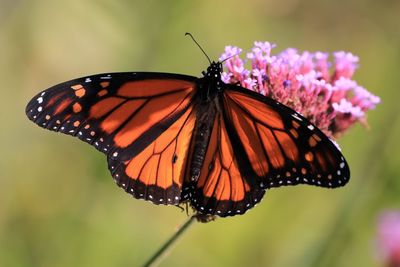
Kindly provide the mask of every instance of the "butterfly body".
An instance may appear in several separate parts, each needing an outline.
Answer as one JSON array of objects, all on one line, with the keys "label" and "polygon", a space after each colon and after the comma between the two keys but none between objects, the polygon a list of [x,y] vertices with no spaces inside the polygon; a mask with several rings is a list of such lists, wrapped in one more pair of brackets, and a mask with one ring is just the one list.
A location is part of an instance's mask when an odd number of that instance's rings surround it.
[{"label": "butterfly body", "polygon": [[285,185],[308,184],[330,188],[342,186],[349,180],[349,169],[341,153],[325,135],[298,113],[275,101],[239,86],[226,84],[221,81],[222,66],[220,62],[212,62],[202,78],[176,74],[143,72],[102,74],[77,79],[54,86],[38,94],[27,105],[26,111],[27,117],[43,128],[75,136],[106,154],[110,171],[117,185],[136,198],[144,199],[156,204],[175,205],[187,201],[200,213],[224,217],[242,214],[259,202],[267,189]]},{"label": "butterfly body", "polygon": [[195,126],[193,135],[194,139],[194,145],[190,170],[190,178],[192,182],[196,182],[198,180],[204,161],[212,129],[217,111],[217,109],[220,110],[219,103],[219,97],[222,90],[221,77],[222,67],[220,63],[212,62],[210,66],[207,70],[207,72],[203,72],[204,76],[196,81],[196,85],[199,95],[195,101],[197,122]]},{"label": "butterfly body", "polygon": [[193,139],[193,151],[190,170],[190,179],[193,181],[197,181],[201,171],[201,167],[203,166],[204,160],[212,130],[213,124],[215,117],[216,111],[216,107],[214,102],[210,102],[207,104],[198,104],[196,114],[197,121],[196,125],[194,129]]}]

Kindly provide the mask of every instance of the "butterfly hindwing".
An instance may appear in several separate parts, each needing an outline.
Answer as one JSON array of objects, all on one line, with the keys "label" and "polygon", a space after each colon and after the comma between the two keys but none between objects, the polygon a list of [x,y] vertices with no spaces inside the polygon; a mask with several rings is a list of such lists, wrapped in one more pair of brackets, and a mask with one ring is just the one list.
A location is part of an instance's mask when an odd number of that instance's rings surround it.
[{"label": "butterfly hindwing", "polygon": [[171,204],[176,205],[181,202],[181,191],[184,180],[189,154],[190,142],[196,119],[192,106],[156,139],[143,150],[133,157],[123,162],[115,160],[111,157],[107,157],[110,171],[117,184],[135,197],[135,198],[148,200],[156,204]]},{"label": "butterfly hindwing", "polygon": [[241,156],[239,162],[242,173],[252,173],[254,178],[259,182],[262,188],[278,187],[284,185],[293,185],[302,183],[331,188],[346,185],[350,175],[348,166],[337,146],[316,127],[298,113],[283,105],[271,99],[245,89],[228,84],[224,94],[224,108],[228,123],[228,127],[231,139],[236,141],[235,153]]},{"label": "butterfly hindwing", "polygon": [[205,157],[204,163],[201,170],[200,176],[197,181],[192,183],[191,198],[191,203],[200,213],[207,214],[215,214],[221,217],[232,216],[238,214],[242,214],[247,210],[251,208],[262,199],[265,191],[258,186],[253,186],[250,181],[241,175],[238,164],[237,156],[234,152],[233,145],[229,137],[222,114],[218,112],[214,121],[210,139]]}]

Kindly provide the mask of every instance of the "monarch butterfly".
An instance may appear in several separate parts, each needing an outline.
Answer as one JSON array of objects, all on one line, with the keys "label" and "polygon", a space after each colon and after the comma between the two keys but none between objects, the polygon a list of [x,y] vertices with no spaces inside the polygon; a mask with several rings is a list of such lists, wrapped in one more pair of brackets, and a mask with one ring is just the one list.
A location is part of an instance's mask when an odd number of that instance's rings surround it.
[{"label": "monarch butterfly", "polygon": [[316,127],[300,114],[272,99],[236,85],[221,82],[222,63],[209,61],[210,65],[200,78],[177,74],[145,72],[133,72],[102,74],[75,79],[52,87],[36,95],[27,105],[26,112],[28,118],[43,128],[75,136],[106,154],[110,171],[117,185],[138,199],[144,199],[156,204],[173,205],[188,201],[199,213],[225,217],[244,213],[262,199],[266,189],[285,185],[308,184],[331,188],[342,186],[348,182],[350,173],[347,163],[335,144]]}]

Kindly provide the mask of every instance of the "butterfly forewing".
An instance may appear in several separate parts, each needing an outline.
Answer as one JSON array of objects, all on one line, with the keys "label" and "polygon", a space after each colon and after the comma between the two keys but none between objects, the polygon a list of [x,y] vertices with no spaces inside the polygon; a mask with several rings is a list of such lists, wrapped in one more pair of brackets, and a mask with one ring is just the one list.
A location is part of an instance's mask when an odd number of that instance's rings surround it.
[{"label": "butterfly forewing", "polygon": [[289,108],[273,100],[237,86],[229,85],[224,93],[224,113],[226,117],[228,132],[234,143],[235,153],[240,156],[239,163],[242,173],[246,173],[246,177],[250,176],[257,181],[262,188],[277,187],[283,185],[292,185],[303,183],[332,188],[345,185],[349,178],[349,168],[342,155],[334,143],[319,130],[302,116]]},{"label": "butterfly forewing", "polygon": [[104,153],[118,155],[120,151],[132,145],[141,146],[141,149],[160,135],[178,116],[173,116],[178,113],[183,114],[190,104],[194,89],[194,77],[179,75],[156,73],[116,73],[112,74],[102,74],[78,79],[57,85],[40,93],[29,102],[26,109],[27,117],[43,128],[76,136],[82,140],[91,144]]}]

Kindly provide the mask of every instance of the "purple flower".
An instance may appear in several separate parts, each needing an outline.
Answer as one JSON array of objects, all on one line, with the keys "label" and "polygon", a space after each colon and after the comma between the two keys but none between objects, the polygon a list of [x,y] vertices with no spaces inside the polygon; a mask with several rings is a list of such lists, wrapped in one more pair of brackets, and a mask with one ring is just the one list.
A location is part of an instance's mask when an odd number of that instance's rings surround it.
[{"label": "purple flower", "polygon": [[[300,52],[293,48],[288,48],[273,56],[272,51],[275,45],[268,42],[255,42],[251,52],[247,54],[245,61],[237,55],[243,50],[234,46],[227,46],[220,60],[232,57],[224,62],[227,72],[222,73],[222,78],[225,83],[239,84],[244,87],[272,98],[290,107],[303,115],[315,124],[331,138],[339,136],[358,121],[366,125],[366,112],[380,103],[380,98],[372,94],[355,82],[352,77],[358,66],[359,58],[351,53],[342,51],[333,53],[333,61],[329,62],[330,53],[318,52]],[[246,60],[251,63],[251,68],[246,68]]]},{"label": "purple flower", "polygon": [[378,222],[377,243],[380,257],[382,261],[386,263],[386,266],[396,267],[400,267],[400,211],[386,211],[380,215]]},{"label": "purple flower", "polygon": [[331,65],[328,60],[329,56],[329,53],[317,52],[314,55],[316,67],[316,69],[320,74],[321,77],[325,80],[329,80],[330,78],[329,70]]},{"label": "purple flower", "polygon": [[[225,53],[222,54],[219,60],[222,61],[228,58],[230,58],[229,59],[225,61],[225,66],[228,71],[229,72],[222,75],[222,76],[224,80],[222,81],[230,83],[228,82],[234,83],[241,82],[248,78],[249,74],[249,72],[244,66],[244,62],[243,60],[239,58],[238,54],[240,54],[242,50],[240,48],[233,46],[226,46],[225,49]],[[228,77],[230,77],[230,80],[228,80]]]},{"label": "purple flower", "polygon": [[340,51],[334,53],[335,74],[333,75],[336,77],[344,77],[351,78],[354,73],[354,72],[358,65],[357,64],[359,60],[359,58],[351,53],[342,51]]}]

